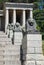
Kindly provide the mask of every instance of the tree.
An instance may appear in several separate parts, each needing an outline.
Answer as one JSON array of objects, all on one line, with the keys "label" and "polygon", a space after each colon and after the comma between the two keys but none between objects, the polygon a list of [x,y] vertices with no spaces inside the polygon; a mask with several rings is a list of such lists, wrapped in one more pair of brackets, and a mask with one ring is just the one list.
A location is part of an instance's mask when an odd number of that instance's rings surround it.
[{"label": "tree", "polygon": [[44,38],[44,9],[42,10],[36,9],[38,10],[34,10],[33,13],[34,14],[34,18],[36,21],[39,27],[40,32],[43,34],[43,40]]}]

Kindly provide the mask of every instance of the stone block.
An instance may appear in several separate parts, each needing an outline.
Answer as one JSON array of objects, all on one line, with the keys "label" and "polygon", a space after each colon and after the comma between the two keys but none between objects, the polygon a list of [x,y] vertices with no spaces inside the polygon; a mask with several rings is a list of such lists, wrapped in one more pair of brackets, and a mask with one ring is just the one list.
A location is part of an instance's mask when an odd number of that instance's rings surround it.
[{"label": "stone block", "polygon": [[42,49],[41,47],[30,47],[26,48],[23,48],[23,54],[43,54]]},{"label": "stone block", "polygon": [[21,65],[21,62],[19,61],[7,61],[6,60],[5,65]]},{"label": "stone block", "polygon": [[42,35],[40,34],[27,34],[27,40],[42,40]]},{"label": "stone block", "polygon": [[25,39],[25,42],[23,42],[22,48],[34,47],[41,47],[42,49],[42,41],[26,41]]},{"label": "stone block", "polygon": [[42,47],[42,41],[40,40],[32,40],[34,41],[30,40],[32,41],[27,41],[27,47]]},{"label": "stone block", "polygon": [[18,45],[21,45],[22,43],[22,39],[23,37],[22,32],[15,32],[14,35],[14,44],[17,45],[16,43],[18,43]]},{"label": "stone block", "polygon": [[20,60],[20,55],[5,55],[4,59],[5,59],[6,62],[7,60],[10,61]]},{"label": "stone block", "polygon": [[5,51],[4,50],[0,50],[0,56],[2,53],[3,55]]},{"label": "stone block", "polygon": [[44,60],[44,56],[41,54],[25,54],[27,55],[23,55],[23,60],[38,60],[36,61]]},{"label": "stone block", "polygon": [[17,43],[22,43],[22,40],[20,39],[13,39],[15,40],[14,43],[14,44]]},{"label": "stone block", "polygon": [[15,51],[17,50],[14,51],[15,50],[10,51],[12,50],[9,50],[4,52],[6,53],[4,54],[9,55],[14,55],[12,54],[17,55],[21,54],[20,53],[20,50]]},{"label": "stone block", "polygon": [[34,47],[41,47],[42,49],[42,38],[41,34],[28,34],[24,36],[22,44],[22,48],[25,49],[23,48]]},{"label": "stone block", "polygon": [[0,65],[4,65],[4,62],[2,61],[0,61]]},{"label": "stone block", "polygon": [[35,49],[30,47],[26,48],[28,49],[23,49],[23,54],[30,54],[33,53],[31,54],[35,53]]},{"label": "stone block", "polygon": [[14,45],[19,45],[19,47],[22,43],[22,41],[19,42],[15,41]]},{"label": "stone block", "polygon": [[4,55],[0,55],[0,61],[3,60],[4,60]]},{"label": "stone block", "polygon": [[5,48],[7,50],[19,50],[20,48],[20,46],[18,45],[6,45]]},{"label": "stone block", "polygon": [[24,65],[35,65],[35,61],[26,61],[25,60]]},{"label": "stone block", "polygon": [[11,39],[9,38],[0,38],[0,42],[11,42]]},{"label": "stone block", "polygon": [[44,61],[36,61],[36,65],[44,65]]},{"label": "stone block", "polygon": [[22,32],[15,32],[14,35],[14,39],[22,39],[23,37]]},{"label": "stone block", "polygon": [[38,54],[42,54],[43,53],[42,48],[38,47],[39,48],[35,48],[35,53]]},{"label": "stone block", "polygon": [[0,38],[7,38],[7,35],[2,34],[1,33]]}]

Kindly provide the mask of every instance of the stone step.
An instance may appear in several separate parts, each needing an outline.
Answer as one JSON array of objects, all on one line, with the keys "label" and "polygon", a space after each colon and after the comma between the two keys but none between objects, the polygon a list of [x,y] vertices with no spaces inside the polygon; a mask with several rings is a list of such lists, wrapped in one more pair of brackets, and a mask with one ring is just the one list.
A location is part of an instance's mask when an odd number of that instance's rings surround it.
[{"label": "stone step", "polygon": [[5,32],[1,31],[0,30],[0,34],[5,34]]},{"label": "stone step", "polygon": [[[0,52],[0,56],[2,54],[3,56],[3,54],[11,55],[15,54],[13,55],[19,55],[20,54],[20,50],[15,51],[17,50],[15,50],[13,53],[13,51],[9,51],[1,50]],[[11,53],[12,54],[10,54],[10,53]]]},{"label": "stone step", "polygon": [[9,41],[10,43],[11,39],[9,38],[0,38],[0,43],[3,42]]},{"label": "stone step", "polygon": [[0,44],[0,48],[6,46],[7,45],[11,45],[13,43],[10,41],[3,42],[5,41],[2,42],[1,40]]},{"label": "stone step", "polygon": [[0,61],[13,61],[18,60],[16,61],[20,60],[20,55],[0,55]]},{"label": "stone step", "polygon": [[18,61],[7,61],[6,60],[5,65],[21,65],[21,61],[20,60]]},{"label": "stone step", "polygon": [[20,49],[20,46],[18,45],[14,45],[10,44],[12,45],[6,45],[5,48],[8,49]]},{"label": "stone step", "polygon": [[0,35],[0,38],[8,38],[8,36],[6,35]]}]

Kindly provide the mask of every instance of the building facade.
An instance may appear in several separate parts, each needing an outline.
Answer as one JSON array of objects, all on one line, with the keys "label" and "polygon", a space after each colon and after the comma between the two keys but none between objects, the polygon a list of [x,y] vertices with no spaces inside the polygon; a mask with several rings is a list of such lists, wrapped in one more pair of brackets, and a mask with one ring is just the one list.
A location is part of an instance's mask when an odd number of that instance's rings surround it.
[{"label": "building facade", "polygon": [[33,8],[33,4],[31,3],[32,4],[22,3],[12,3],[6,2],[5,4],[4,2],[3,10],[0,10],[0,30],[6,31],[4,30],[6,30],[9,23],[11,24],[12,22],[15,26],[16,21],[17,22],[21,23],[20,24],[20,25],[25,27],[25,22],[26,22],[28,18],[33,18],[33,12],[32,14]]}]

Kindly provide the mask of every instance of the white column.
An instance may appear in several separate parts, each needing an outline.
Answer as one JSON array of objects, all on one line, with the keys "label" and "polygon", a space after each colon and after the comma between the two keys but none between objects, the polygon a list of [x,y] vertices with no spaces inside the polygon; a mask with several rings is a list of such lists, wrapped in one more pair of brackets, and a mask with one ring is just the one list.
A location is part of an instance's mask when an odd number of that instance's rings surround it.
[{"label": "white column", "polygon": [[13,13],[13,23],[15,26],[16,20],[16,10],[14,8]]},{"label": "white column", "polygon": [[30,18],[33,19],[33,13],[31,8],[30,13]]},{"label": "white column", "polygon": [[23,27],[25,27],[26,17],[25,10],[23,10]]},{"label": "white column", "polygon": [[5,20],[5,33],[7,31],[7,27],[9,23],[9,13],[8,9],[6,9]]}]

